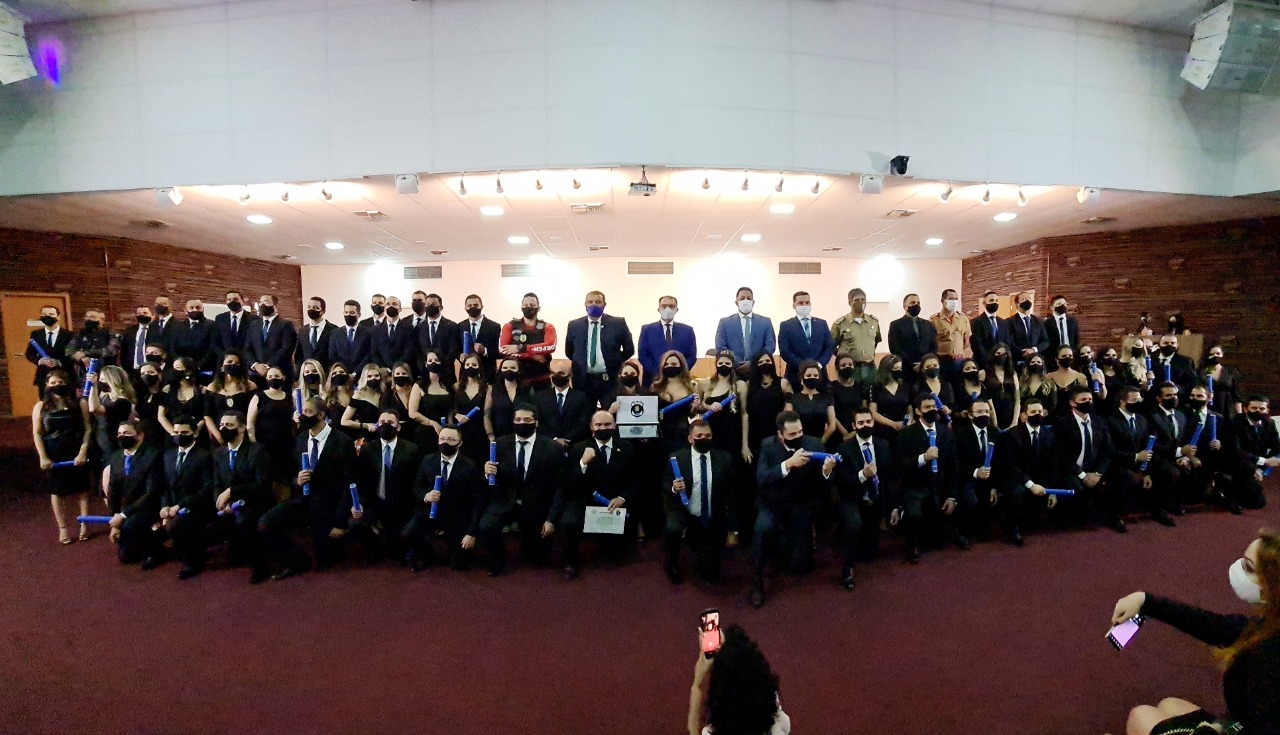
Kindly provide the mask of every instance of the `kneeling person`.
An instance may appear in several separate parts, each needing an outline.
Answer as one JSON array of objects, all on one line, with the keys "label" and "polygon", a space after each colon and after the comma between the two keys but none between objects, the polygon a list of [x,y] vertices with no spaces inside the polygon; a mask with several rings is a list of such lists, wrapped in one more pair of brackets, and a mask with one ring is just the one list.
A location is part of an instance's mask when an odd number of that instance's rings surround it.
[{"label": "kneeling person", "polygon": [[196,419],[178,415],[172,420],[174,447],[167,450],[163,460],[163,489],[159,517],[174,543],[175,550],[183,565],[178,579],[188,579],[201,573],[205,567],[208,543],[207,527],[216,515],[214,504],[212,456],[209,452],[195,445]]},{"label": "kneeling person", "polygon": [[506,549],[502,534],[503,528],[513,520],[519,525],[521,557],[524,562],[539,566],[547,562],[550,539],[555,530],[551,512],[558,485],[563,473],[564,457],[559,447],[551,438],[539,433],[537,409],[532,404],[521,403],[514,406],[513,434],[497,438],[497,462],[486,463],[484,470],[486,477],[496,477],[495,488],[485,488],[489,495],[479,529],[481,541],[490,557],[489,575],[498,576],[506,567]]},{"label": "kneeling person", "polygon": [[695,569],[703,580],[714,583],[720,581],[722,552],[727,536],[728,507],[734,487],[734,458],[727,452],[712,448],[712,428],[705,420],[697,419],[691,423],[688,439],[690,447],[676,452],[672,457],[679,468],[680,478],[676,478],[669,461],[666,465],[663,486],[671,491],[663,494],[665,517],[666,557],[664,568],[672,584],[681,584],[683,580],[679,559],[682,537],[686,537],[695,556]]},{"label": "kneeling person", "polygon": [[[436,537],[442,539],[450,568],[463,571],[470,566],[484,503],[485,482],[479,469],[470,459],[459,453],[463,441],[457,425],[443,426],[439,434],[438,452],[423,458],[414,483],[414,492],[421,500],[412,518],[403,529],[402,536],[414,557],[410,567],[417,573],[434,562]],[[430,517],[433,505],[436,511],[435,518]],[[438,477],[440,490],[435,489]]]},{"label": "kneeling person", "polygon": [[136,419],[121,423],[117,430],[117,442],[120,449],[113,454],[103,474],[103,485],[112,515],[110,522],[110,538],[116,542],[120,562],[127,564],[140,562],[143,570],[153,569],[162,562],[161,536],[152,529],[158,521],[161,495],[161,454],[146,442],[140,423]]}]

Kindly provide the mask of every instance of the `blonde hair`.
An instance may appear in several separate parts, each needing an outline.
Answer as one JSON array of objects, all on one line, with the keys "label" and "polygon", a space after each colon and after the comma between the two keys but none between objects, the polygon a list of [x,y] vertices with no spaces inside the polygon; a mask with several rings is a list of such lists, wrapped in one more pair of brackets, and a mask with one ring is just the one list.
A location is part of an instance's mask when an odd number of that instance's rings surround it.
[{"label": "blonde hair", "polygon": [[121,366],[109,365],[101,368],[98,374],[100,379],[110,386],[112,395],[117,398],[124,398],[132,403],[136,403],[136,396],[126,371]]},{"label": "blonde hair", "polygon": [[670,381],[665,375],[663,371],[668,360],[673,356],[677,359],[682,371],[681,375],[676,378],[686,389],[690,394],[695,393],[696,389],[689,375],[688,363],[681,352],[674,350],[669,350],[662,355],[659,362],[659,373],[654,379],[651,388],[654,394],[660,395],[666,392]]}]

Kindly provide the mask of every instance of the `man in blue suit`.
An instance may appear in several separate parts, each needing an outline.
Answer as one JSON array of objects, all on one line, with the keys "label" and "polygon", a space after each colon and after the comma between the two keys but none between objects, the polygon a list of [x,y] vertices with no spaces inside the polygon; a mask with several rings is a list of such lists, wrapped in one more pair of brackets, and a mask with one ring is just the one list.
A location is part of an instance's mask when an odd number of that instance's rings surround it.
[{"label": "man in blue suit", "polygon": [[639,360],[644,372],[644,380],[650,381],[657,377],[660,372],[660,361],[663,354],[671,350],[679,351],[691,367],[698,358],[696,338],[693,328],[688,325],[675,323],[674,318],[678,310],[678,302],[674,296],[667,295],[660,298],[658,303],[659,321],[642,325],[639,336]]},{"label": "man in blue suit", "polygon": [[721,319],[718,324],[715,339],[715,348],[717,353],[726,350],[732,351],[737,358],[739,366],[752,363],[762,354],[773,354],[776,347],[775,335],[770,318],[753,313],[754,302],[752,289],[742,286],[736,293],[737,313]]},{"label": "man in blue suit", "polygon": [[633,338],[624,318],[605,314],[605,296],[600,290],[587,293],[584,305],[587,315],[571,321],[568,325],[566,341],[566,355],[572,362],[573,386],[586,392],[593,408],[601,397],[616,387],[617,375],[622,363],[635,354]]},{"label": "man in blue suit", "polygon": [[793,306],[797,316],[779,324],[777,343],[779,351],[786,365],[785,377],[793,385],[799,385],[798,366],[807,361],[816,361],[823,369],[824,378],[826,366],[834,354],[834,341],[830,330],[824,319],[811,317],[811,300],[808,292],[798,291],[793,296]]}]

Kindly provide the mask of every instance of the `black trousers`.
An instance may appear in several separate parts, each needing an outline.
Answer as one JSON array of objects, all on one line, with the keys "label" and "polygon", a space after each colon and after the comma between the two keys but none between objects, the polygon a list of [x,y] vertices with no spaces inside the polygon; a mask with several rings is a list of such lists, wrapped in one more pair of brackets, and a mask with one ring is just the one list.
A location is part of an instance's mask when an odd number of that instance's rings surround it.
[{"label": "black trousers", "polygon": [[964,520],[971,512],[977,496],[971,489],[962,488],[957,493],[957,505],[951,514],[944,514],[942,507],[945,498],[940,498],[932,488],[904,488],[902,492],[903,515],[901,521],[905,547],[909,550],[919,548],[925,541],[932,545],[940,544],[944,538],[953,538],[958,534]]},{"label": "black trousers", "polygon": [[816,502],[771,503],[760,499],[757,504],[753,538],[752,559],[756,585],[762,583],[767,556],[776,545],[786,553],[790,570],[795,573],[804,573],[813,569],[813,529],[816,510]]},{"label": "black trousers", "polygon": [[454,522],[439,517],[431,519],[427,510],[423,509],[414,513],[413,517],[406,523],[401,532],[401,537],[413,556],[419,561],[428,565],[435,564],[438,546],[451,569],[462,571],[470,567],[473,555],[471,550],[463,549],[461,544],[467,529]]},{"label": "black trousers", "polygon": [[168,521],[168,536],[173,540],[176,553],[183,564],[198,570],[204,569],[207,559],[207,551],[210,539],[209,526],[212,520],[212,513],[192,510],[187,514]]},{"label": "black trousers", "polygon": [[694,555],[696,573],[707,581],[719,581],[721,575],[723,551],[728,531],[725,519],[713,516],[705,525],[700,517],[692,516],[682,504],[676,502],[673,507],[668,503],[665,520],[665,567],[678,568],[680,564],[680,551],[685,540]]},{"label": "black trousers", "polygon": [[322,567],[329,567],[337,559],[338,547],[329,537],[329,532],[333,527],[333,511],[325,512],[306,497],[299,497],[278,504],[263,514],[259,521],[259,529],[269,561],[294,570],[311,568],[311,559],[303,548],[293,538],[293,531],[304,528],[310,533],[317,564]]},{"label": "black trousers", "polygon": [[157,512],[139,512],[125,518],[121,526],[117,549],[119,561],[126,564],[135,563],[162,552],[163,532],[151,529],[159,520]]},{"label": "black trousers", "polygon": [[839,542],[843,566],[850,567],[861,557],[865,558],[863,547],[859,544],[864,526],[870,531],[873,525],[878,543],[879,526],[878,519],[874,516],[868,517],[864,525],[863,510],[874,511],[874,504],[868,501],[851,497],[841,497],[837,505],[837,513],[840,527]]},{"label": "black trousers", "polygon": [[385,554],[395,560],[403,560],[408,548],[402,539],[401,532],[412,517],[412,511],[399,508],[384,500],[375,497],[364,501],[361,520],[356,520],[349,517],[343,521],[335,521],[335,527],[346,529],[351,540],[361,545],[368,555],[375,559]]},{"label": "black trousers", "polygon": [[616,374],[600,374],[584,373],[584,385],[580,387],[586,394],[592,406],[597,405],[602,397],[614,390],[616,386]]},{"label": "black trousers", "polygon": [[506,567],[507,559],[506,543],[503,537],[503,529],[512,522],[518,524],[520,543],[520,554],[522,562],[540,567],[547,563],[551,544],[550,539],[542,539],[542,527],[547,517],[547,509],[519,503],[514,508],[486,510],[480,521],[478,539],[488,555],[490,569],[501,570]]},{"label": "black trousers", "polygon": [[[563,536],[563,559],[565,566],[580,566],[580,546],[584,536],[585,503],[575,502],[566,505],[557,529]],[[614,562],[621,562],[633,548],[636,537],[637,521],[635,514],[628,510],[623,534],[594,534],[602,556]]]},{"label": "black trousers", "polygon": [[266,573],[268,569],[267,559],[261,536],[258,531],[258,521],[264,512],[262,508],[246,505],[237,513],[220,514],[215,516],[212,526],[218,536],[226,538],[228,542],[228,557],[233,565],[248,565],[256,572]]}]

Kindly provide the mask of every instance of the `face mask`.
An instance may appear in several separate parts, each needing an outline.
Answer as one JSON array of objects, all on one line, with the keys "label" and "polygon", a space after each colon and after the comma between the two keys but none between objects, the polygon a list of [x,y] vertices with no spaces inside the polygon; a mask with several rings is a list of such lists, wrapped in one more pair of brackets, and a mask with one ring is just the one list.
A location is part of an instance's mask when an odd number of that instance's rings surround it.
[{"label": "face mask", "polygon": [[513,425],[513,431],[515,435],[521,438],[528,438],[536,432],[536,424],[530,423],[517,423]]},{"label": "face mask", "polygon": [[481,318],[482,310],[480,307],[472,307],[465,310],[470,318],[475,319]]},{"label": "face mask", "polygon": [[848,380],[853,378],[856,373],[856,369],[851,366],[839,368],[838,374],[841,379]]},{"label": "face mask", "polygon": [[237,313],[241,311],[243,307],[241,302],[237,300],[233,300],[226,303],[229,310],[233,313]]},{"label": "face mask", "polygon": [[160,381],[160,376],[156,374],[145,374],[141,376],[142,382],[149,387],[152,387],[158,385]]},{"label": "face mask", "polygon": [[1061,315],[1065,315],[1067,312],[1067,307],[1064,305],[1057,305],[1054,309],[1055,314]]},{"label": "face mask", "polygon": [[604,306],[594,305],[595,304],[586,306],[586,312],[589,317],[593,319],[598,319],[604,314]]},{"label": "face mask", "polygon": [[775,369],[772,363],[759,364],[757,369],[760,375],[765,376],[771,376],[775,374]]},{"label": "face mask", "polygon": [[783,444],[786,449],[793,451],[799,450],[803,448],[803,437],[799,437],[789,440],[783,440]]},{"label": "face mask", "polygon": [[370,308],[373,314],[377,316],[381,316],[384,312],[386,307],[384,305],[372,304]]},{"label": "face mask", "polygon": [[402,376],[393,376],[393,383],[398,387],[404,387],[409,385],[412,381],[412,377],[410,376],[400,375]]},{"label": "face mask", "polygon": [[1086,401],[1074,405],[1074,409],[1079,413],[1087,415],[1092,413],[1093,405],[1091,401]]},{"label": "face mask", "polygon": [[[111,389],[110,385],[102,381],[97,382],[97,386],[99,393],[110,393]],[[1254,414],[1250,414],[1251,418]]]},{"label": "face mask", "polygon": [[392,441],[398,436],[398,426],[391,424],[379,424],[377,427],[377,433],[380,438],[386,441]]},{"label": "face mask", "polygon": [[1174,355],[1177,351],[1177,347],[1173,345],[1164,345],[1159,348],[1161,354],[1167,357]]},{"label": "face mask", "polygon": [[754,305],[753,299],[743,299],[738,302],[738,309],[741,314],[746,315],[751,313]]},{"label": "face mask", "polygon": [[1133,357],[1143,357],[1146,353],[1145,348],[1138,346],[1131,349]]},{"label": "face mask", "polygon": [[821,386],[821,380],[818,378],[804,378],[803,383],[804,387],[810,390],[815,390]]},{"label": "face mask", "polygon": [[978,379],[978,371],[964,371],[963,376],[964,380],[977,383]]},{"label": "face mask", "polygon": [[1032,307],[1032,301],[1028,300],[1025,300],[1019,303],[1019,308],[1024,311],[1029,311]]},{"label": "face mask", "polygon": [[441,363],[426,363],[426,370],[430,373],[438,373],[442,372],[443,367]]},{"label": "face mask", "polygon": [[669,322],[673,320],[677,310],[670,308],[663,308],[659,310],[660,318],[664,321]]},{"label": "face mask", "polygon": [[907,314],[913,318],[918,317],[921,312],[921,307],[918,305],[912,305],[907,308]]},{"label": "face mask", "polygon": [[244,366],[237,364],[224,365],[223,372],[227,377],[236,378],[240,377],[244,375]]},{"label": "face mask", "polygon": [[310,385],[318,385],[320,381],[320,375],[316,373],[311,373],[303,376],[303,380],[305,384]]},{"label": "face mask", "polygon": [[936,422],[939,414],[936,409],[930,409],[930,410],[922,412],[921,417],[924,422],[931,424]]},{"label": "face mask", "polygon": [[609,441],[614,437],[615,431],[612,429],[599,429],[594,431],[593,432],[593,436],[598,442],[605,443]]},{"label": "face mask", "polygon": [[974,426],[980,429],[984,429],[988,427],[990,423],[990,416],[983,415],[985,416],[976,416],[972,417],[971,421]]},{"label": "face mask", "polygon": [[433,319],[439,317],[442,308],[436,304],[431,304],[429,305],[424,305],[424,308],[426,316]]},{"label": "face mask", "polygon": [[923,371],[924,375],[929,378],[934,378],[938,377],[939,373],[939,368],[928,368]]},{"label": "face mask", "polygon": [[153,311],[159,316],[164,317],[169,315],[170,311],[169,307],[158,304],[154,306]]},{"label": "face mask", "polygon": [[419,314],[423,314],[425,310],[426,306],[425,301],[417,299],[413,299],[411,303],[411,307],[414,313]]},{"label": "face mask", "polygon": [[348,384],[350,379],[350,376],[346,374],[333,374],[331,377],[331,381],[334,386],[344,386]]},{"label": "face mask", "polygon": [[475,367],[463,367],[462,372],[463,376],[469,378],[474,378],[480,374],[479,368]]},{"label": "face mask", "polygon": [[191,447],[194,443],[195,438],[193,434],[178,434],[174,436],[174,441],[177,446],[184,448]]},{"label": "face mask", "polygon": [[71,395],[71,386],[64,384],[46,388],[47,392],[60,396],[67,396]]},{"label": "face mask", "polygon": [[1036,363],[1029,366],[1030,372],[1034,374],[1040,374],[1044,372],[1044,365]]},{"label": "face mask", "polygon": [[663,368],[663,376],[669,379],[678,378],[683,372],[682,368],[678,366],[667,366]]},{"label": "face mask", "polygon": [[944,302],[944,305],[947,310],[953,312],[957,312],[959,309],[959,300],[953,299],[949,299]]},{"label": "face mask", "polygon": [[344,320],[345,324],[349,327],[354,327],[357,325],[359,317],[352,315],[344,315]]},{"label": "face mask", "polygon": [[1070,368],[1074,362],[1072,358],[1068,357],[1064,358],[1059,358],[1057,362],[1060,367],[1065,368]]},{"label": "face mask", "polygon": [[692,445],[697,452],[704,453],[711,451],[712,447],[712,440],[709,438],[701,438],[699,439],[693,440]]},{"label": "face mask", "polygon": [[1215,355],[1210,355],[1207,359],[1207,363],[1211,365],[1216,365],[1220,363],[1222,357]]},{"label": "face mask", "polygon": [[984,306],[986,312],[989,314],[995,314],[999,309],[999,303],[989,303]]},{"label": "face mask", "polygon": [[731,375],[733,371],[733,367],[729,365],[716,365],[716,374],[722,377],[727,377]]},{"label": "face mask", "polygon": [[1008,360],[1008,356],[1004,354],[996,354],[993,359],[994,364],[1001,365],[1005,364]]},{"label": "face mask", "polygon": [[627,388],[635,388],[639,383],[639,375],[629,374],[627,375],[620,376],[619,380],[620,384]]},{"label": "face mask", "polygon": [[[58,319],[55,317],[49,316],[41,316],[40,320],[45,326],[50,327],[58,323]],[[139,321],[141,321],[142,317],[139,317]]]},{"label": "face mask", "polygon": [[569,376],[560,374],[552,374],[551,381],[556,387],[560,387],[562,388],[568,386],[569,382]]},{"label": "face mask", "polygon": [[319,320],[322,315],[321,311],[317,309],[307,309],[307,315],[310,320],[315,321]]},{"label": "face mask", "polygon": [[274,305],[264,304],[259,306],[258,312],[260,316],[269,318],[275,315],[275,309]]},{"label": "face mask", "polygon": [[796,316],[802,319],[810,317],[812,306],[800,306],[795,308]]},{"label": "face mask", "polygon": [[443,443],[443,442],[438,445],[441,456],[446,458],[454,456],[458,450],[458,446],[453,444]]},{"label": "face mask", "polygon": [[1043,422],[1043,415],[1039,414],[1034,415],[1027,415],[1027,424],[1032,427],[1039,427]]},{"label": "face mask", "polygon": [[1197,410],[1197,411],[1203,408],[1207,405],[1207,401],[1202,399],[1190,398],[1188,401],[1188,405],[1193,409]]},{"label": "face mask", "polygon": [[381,387],[382,379],[379,375],[368,375],[365,380],[367,386],[376,390]]},{"label": "face mask", "polygon": [[1172,410],[1177,408],[1179,404],[1179,400],[1177,396],[1173,396],[1171,397],[1160,399],[1161,406],[1166,409]]},{"label": "face mask", "polygon": [[536,307],[522,307],[521,312],[525,319],[534,320],[538,314],[540,308]]},{"label": "face mask", "polygon": [[117,442],[122,449],[129,450],[134,449],[138,444],[137,436],[123,435],[118,437]]},{"label": "face mask", "polygon": [[393,306],[387,306],[385,310],[386,316],[392,319],[394,319],[398,317],[400,313],[399,307]]},{"label": "face mask", "polygon": [[149,316],[144,315],[140,315],[136,317],[137,323],[144,326],[149,324],[153,319]]},{"label": "face mask", "polygon": [[320,423],[320,417],[315,415],[308,416],[304,414],[299,417],[299,427],[305,431],[309,431],[315,428]]},{"label": "face mask", "polygon": [[1104,357],[1099,360],[1100,364],[1105,366],[1112,367],[1116,365],[1118,361],[1116,357]]},{"label": "face mask", "polygon": [[1255,423],[1262,421],[1264,418],[1265,414],[1258,412],[1252,411],[1248,411],[1247,416],[1249,421]]},{"label": "face mask", "polygon": [[874,432],[874,427],[864,426],[856,429],[857,436],[862,439],[870,439]]},{"label": "face mask", "polygon": [[197,322],[201,320],[204,315],[203,311],[187,311],[187,316],[189,321]]},{"label": "face mask", "polygon": [[519,379],[519,370],[502,370],[501,372],[504,380],[514,382]]},{"label": "face mask", "polygon": [[1259,583],[1250,577],[1243,567],[1244,559],[1237,559],[1229,569],[1229,580],[1234,592],[1242,601],[1254,605],[1262,605],[1261,589]]},{"label": "face mask", "polygon": [[285,380],[278,378],[270,379],[266,381],[269,388],[278,390],[283,388],[285,385]]},{"label": "face mask", "polygon": [[84,331],[93,331],[99,328],[100,324],[97,320],[86,320],[84,323]]},{"label": "face mask", "polygon": [[896,368],[890,371],[891,377],[896,381],[902,379],[904,373],[901,368]]}]

